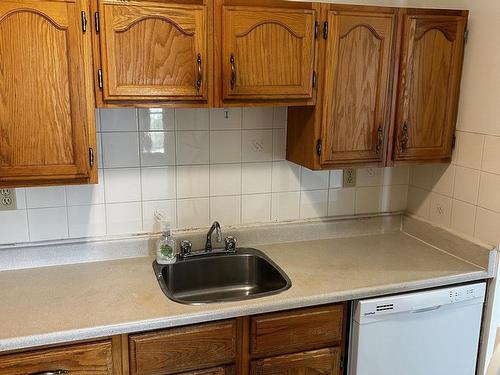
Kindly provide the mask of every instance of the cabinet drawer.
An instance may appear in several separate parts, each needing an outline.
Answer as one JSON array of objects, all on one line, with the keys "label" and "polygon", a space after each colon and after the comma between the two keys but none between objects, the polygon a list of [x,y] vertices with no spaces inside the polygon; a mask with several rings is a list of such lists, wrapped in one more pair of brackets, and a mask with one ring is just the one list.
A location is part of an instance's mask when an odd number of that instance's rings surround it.
[{"label": "cabinet drawer", "polygon": [[129,336],[130,354],[130,370],[131,374],[151,375],[184,372],[196,369],[214,367],[220,365],[233,363],[235,359],[236,347],[236,325],[234,320],[191,326]]},{"label": "cabinet drawer", "polygon": [[251,318],[251,336],[250,352],[253,357],[259,357],[296,352],[338,345],[342,339],[343,327],[344,305],[340,304],[295,310],[284,312],[259,315]]},{"label": "cabinet drawer", "polygon": [[340,348],[328,348],[326,349],[287,355],[259,360],[251,362],[250,375],[267,375],[290,374],[307,374],[336,375],[340,374]]},{"label": "cabinet drawer", "polygon": [[60,370],[68,370],[69,374],[88,375],[113,375],[112,349],[112,345],[110,341],[104,341],[102,342],[74,345],[64,347],[13,354],[0,356],[0,374],[17,375],[25,375]]}]

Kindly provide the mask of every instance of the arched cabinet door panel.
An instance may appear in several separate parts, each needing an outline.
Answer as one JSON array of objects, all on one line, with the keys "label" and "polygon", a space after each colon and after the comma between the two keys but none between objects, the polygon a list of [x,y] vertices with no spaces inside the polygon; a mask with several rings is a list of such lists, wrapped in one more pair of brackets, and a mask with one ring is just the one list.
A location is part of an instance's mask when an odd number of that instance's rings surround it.
[{"label": "arched cabinet door panel", "polygon": [[390,8],[379,12],[365,11],[363,7],[353,8],[349,10],[332,10],[328,12],[328,22],[331,27],[331,33],[327,42],[325,62],[325,79],[323,125],[324,151],[321,155],[321,164],[376,163],[383,163],[385,159],[386,143],[390,127],[390,85],[396,15]]},{"label": "arched cabinet door panel", "polygon": [[464,34],[467,16],[442,14],[438,11],[416,12],[408,10],[403,19],[403,30],[398,89],[398,102],[395,128],[394,161],[403,161],[447,160],[451,158],[453,138],[456,122],[464,44]]},{"label": "arched cabinet door panel", "polygon": [[31,0],[2,0],[0,4],[0,187],[44,185],[60,183],[91,183],[96,176],[90,155],[95,147],[95,119],[93,111],[91,72],[90,37],[82,27],[82,14],[88,14],[88,3],[82,0],[53,1]]},{"label": "arched cabinet door panel", "polygon": [[99,4],[100,30],[99,34],[102,70],[102,87],[104,100],[118,101],[123,100],[185,100],[202,101],[208,98],[208,83],[210,79],[211,55],[208,54],[208,8],[200,0],[200,4],[188,3],[140,2],[136,1],[102,0]]},{"label": "arched cabinet door panel", "polygon": [[313,99],[313,75],[315,63],[315,33],[316,11],[312,9],[283,8],[268,6],[223,5],[222,10],[222,93],[223,99],[235,100],[239,99],[262,100]]}]

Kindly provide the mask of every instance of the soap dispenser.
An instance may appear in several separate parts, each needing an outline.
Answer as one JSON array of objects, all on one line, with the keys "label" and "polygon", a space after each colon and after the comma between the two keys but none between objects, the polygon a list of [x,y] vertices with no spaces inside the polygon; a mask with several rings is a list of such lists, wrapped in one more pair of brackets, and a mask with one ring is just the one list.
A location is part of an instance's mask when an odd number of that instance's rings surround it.
[{"label": "soap dispenser", "polygon": [[156,246],[156,260],[158,264],[170,264],[175,263],[177,254],[176,249],[176,242],[171,233],[170,223],[159,213],[155,213],[155,217],[157,221],[161,227],[161,236],[158,240]]}]

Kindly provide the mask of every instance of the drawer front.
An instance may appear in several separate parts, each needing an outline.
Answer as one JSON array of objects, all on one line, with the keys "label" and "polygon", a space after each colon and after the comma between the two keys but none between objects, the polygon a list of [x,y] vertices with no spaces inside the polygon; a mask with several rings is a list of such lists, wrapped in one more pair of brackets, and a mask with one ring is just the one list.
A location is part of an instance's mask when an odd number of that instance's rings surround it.
[{"label": "drawer front", "polygon": [[284,312],[267,314],[251,317],[251,337],[250,350],[252,357],[267,357],[271,355],[290,353],[339,345],[342,339],[344,314],[344,304],[325,306],[295,310]]},{"label": "drawer front", "polygon": [[326,349],[268,358],[251,362],[250,375],[273,375],[292,374],[323,375],[340,375],[340,348],[329,348]]},{"label": "drawer front", "polygon": [[17,375],[26,375],[61,370],[67,370],[72,375],[113,375],[112,348],[111,341],[102,341],[104,342],[73,345],[64,347],[13,354],[0,356],[0,374]]},{"label": "drawer front", "polygon": [[236,324],[234,320],[185,327],[129,336],[130,354],[130,374],[152,375],[169,374],[188,371],[196,369],[213,367],[234,362],[236,350]]}]

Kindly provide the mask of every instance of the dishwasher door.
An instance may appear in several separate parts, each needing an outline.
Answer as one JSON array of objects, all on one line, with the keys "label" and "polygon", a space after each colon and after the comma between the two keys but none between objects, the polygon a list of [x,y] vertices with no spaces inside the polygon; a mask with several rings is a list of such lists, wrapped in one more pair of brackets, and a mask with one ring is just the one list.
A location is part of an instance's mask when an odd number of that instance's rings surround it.
[{"label": "dishwasher door", "polygon": [[474,375],[476,371],[477,354],[485,290],[485,283],[468,285],[354,302],[349,368],[349,375]]}]

